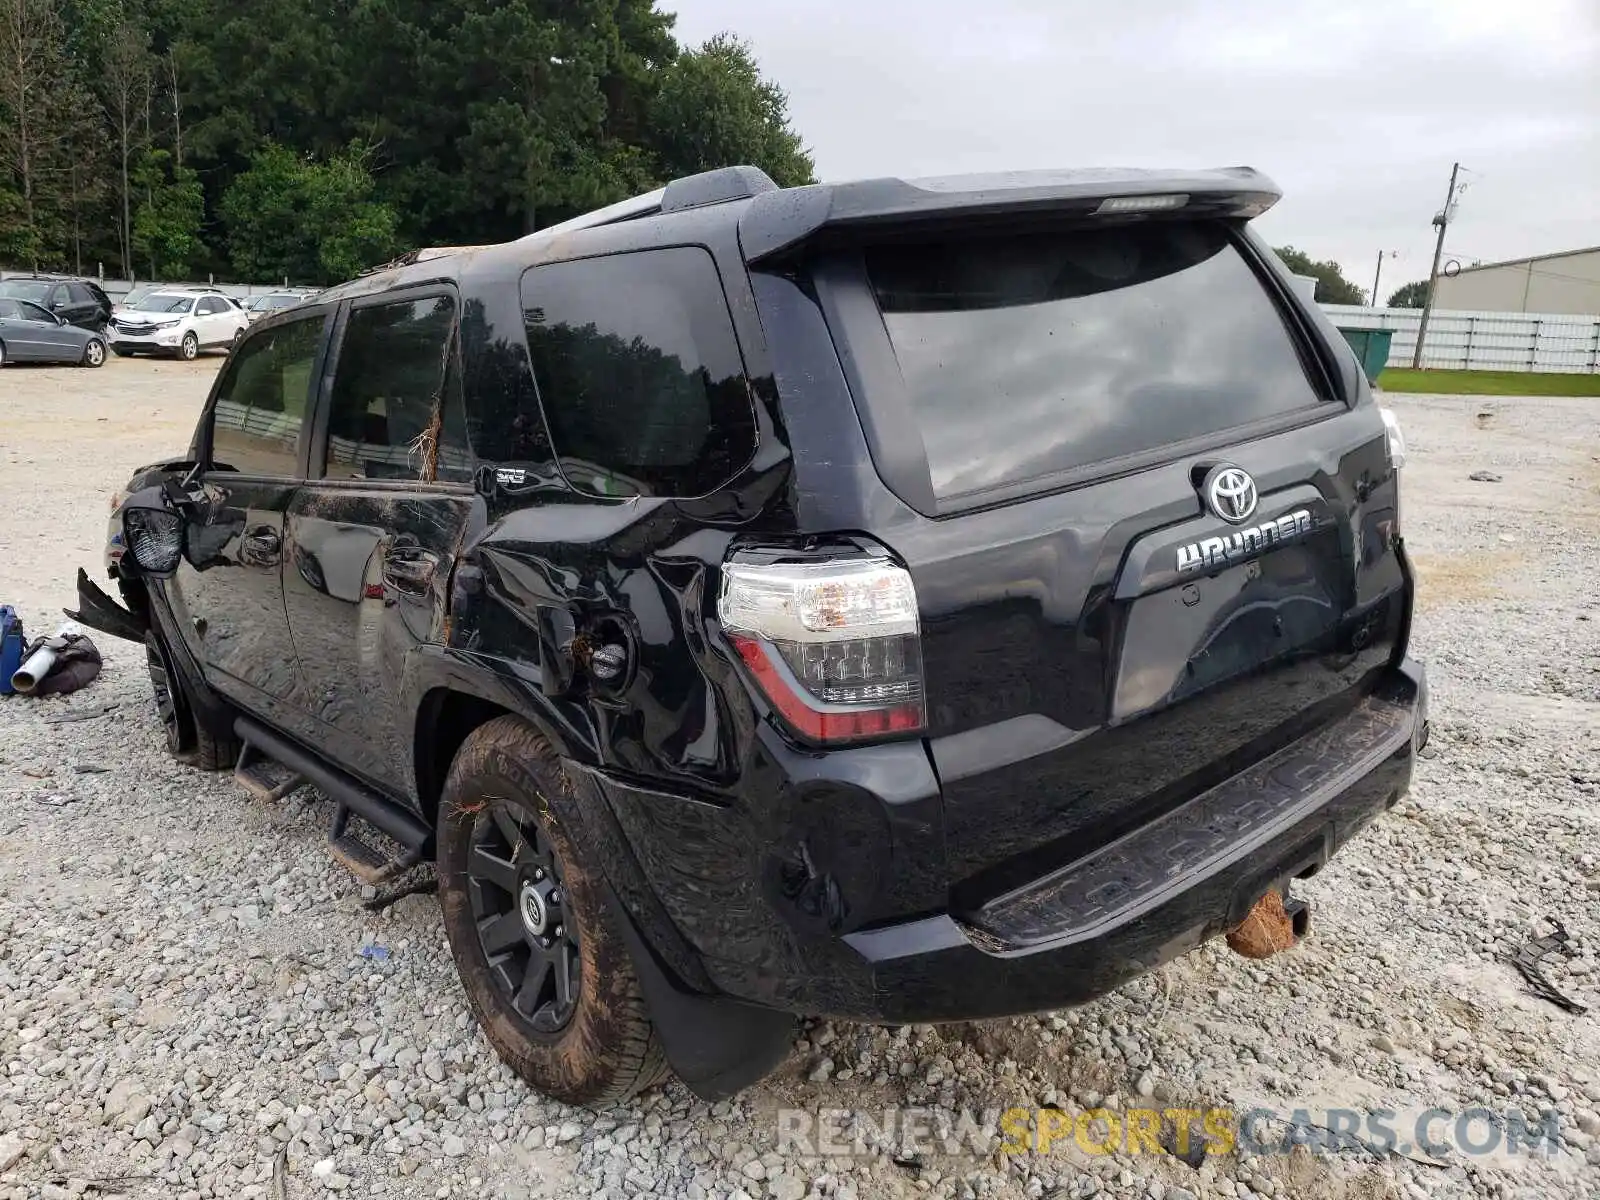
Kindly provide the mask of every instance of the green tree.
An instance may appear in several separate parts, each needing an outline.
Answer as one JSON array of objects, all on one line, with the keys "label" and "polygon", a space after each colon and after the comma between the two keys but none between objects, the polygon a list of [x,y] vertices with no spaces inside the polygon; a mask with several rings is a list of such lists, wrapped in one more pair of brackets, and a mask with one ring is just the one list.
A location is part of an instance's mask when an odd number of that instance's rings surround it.
[{"label": "green tree", "polygon": [[1415,281],[1404,285],[1391,294],[1387,302],[1389,307],[1412,308],[1420,309],[1425,305],[1428,288],[1428,281]]},{"label": "green tree", "polygon": [[1291,246],[1283,246],[1275,251],[1294,274],[1316,277],[1315,300],[1320,303],[1358,305],[1365,303],[1365,292],[1344,277],[1338,264],[1332,260],[1314,261],[1305,253]]},{"label": "green tree", "polygon": [[295,282],[333,283],[347,278],[394,255],[397,223],[393,209],[373,198],[375,187],[367,164],[368,150],[357,144],[322,162],[270,142],[253,154],[250,168],[233,181],[219,204],[234,268],[245,281],[268,281],[286,277]]},{"label": "green tree", "polygon": [[[671,15],[652,0],[270,0],[221,7],[184,0],[0,0],[0,15],[24,13],[29,48],[47,42],[52,51],[20,72],[0,19],[0,253],[12,261],[111,260],[130,273],[150,258],[195,270],[247,264],[256,277],[327,278],[361,267],[398,246],[505,241],[690,172],[752,161],[784,185],[809,181],[813,164],[788,120],[785,93],[759,73],[749,48],[725,34],[694,50],[678,46]],[[30,96],[47,82],[51,97],[81,96],[52,124],[31,108],[26,122],[14,117],[19,86]],[[343,226],[316,225],[323,193],[363,204]],[[245,211],[244,195],[258,195],[268,206],[259,216]],[[193,222],[194,181],[202,199],[200,225]],[[72,110],[91,118],[71,131]],[[296,163],[336,170],[306,173]]]},{"label": "green tree", "polygon": [[90,190],[85,162],[94,158],[96,125],[85,117],[89,109],[77,64],[69,54],[66,29],[54,0],[0,0],[0,258],[33,268],[61,266],[71,259],[75,227],[81,224],[80,206]]},{"label": "green tree", "polygon": [[199,177],[194,170],[176,165],[173,154],[163,149],[147,150],[132,175],[132,185],[140,200],[132,221],[132,245],[140,260],[149,262],[151,278],[181,277],[187,273],[191,263],[204,249],[199,237],[204,214],[204,199]]},{"label": "green tree", "polygon": [[317,278],[328,283],[345,280],[394,256],[398,249],[396,213],[390,206],[374,199],[375,186],[367,164],[368,151],[355,143],[344,152],[321,165],[308,167],[309,216],[317,242]]},{"label": "green tree", "polygon": [[345,81],[351,133],[379,146],[380,192],[404,214],[406,233],[419,242],[502,241],[655,185],[655,163],[642,141],[652,81],[676,51],[668,18],[645,0],[576,0],[556,7],[539,0],[511,0],[488,7],[477,0],[392,0],[356,10],[351,38],[387,64],[383,73],[354,69]]},{"label": "green tree", "polygon": [[119,247],[125,275],[131,278],[135,275],[133,228],[134,185],[133,172],[149,140],[147,127],[141,118],[146,114],[153,68],[148,31],[125,14],[118,14],[108,29],[100,46],[100,92],[118,166],[116,192],[119,202]]},{"label": "green tree", "polygon": [[651,141],[660,158],[664,175],[672,177],[746,162],[760,167],[781,186],[795,186],[813,182],[814,162],[788,121],[786,96],[780,87],[761,78],[750,47],[726,32],[710,39],[700,49],[680,54],[665,71],[651,110]]}]

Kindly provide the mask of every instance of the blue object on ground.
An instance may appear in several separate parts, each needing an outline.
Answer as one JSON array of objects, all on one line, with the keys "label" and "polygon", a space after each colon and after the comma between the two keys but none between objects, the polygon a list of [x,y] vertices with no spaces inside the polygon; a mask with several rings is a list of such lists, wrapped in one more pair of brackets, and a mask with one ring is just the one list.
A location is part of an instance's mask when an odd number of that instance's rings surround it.
[{"label": "blue object on ground", "polygon": [[20,618],[11,606],[0,605],[0,694],[12,694],[14,690],[11,683],[12,676],[20,668],[25,645],[23,626]]}]

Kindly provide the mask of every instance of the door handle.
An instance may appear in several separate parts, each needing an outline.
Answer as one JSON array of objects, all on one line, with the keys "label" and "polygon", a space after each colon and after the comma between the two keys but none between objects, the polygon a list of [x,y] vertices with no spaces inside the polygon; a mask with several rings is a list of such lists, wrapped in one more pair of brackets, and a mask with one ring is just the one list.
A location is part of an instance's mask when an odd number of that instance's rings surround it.
[{"label": "door handle", "polygon": [[429,552],[413,547],[398,546],[391,549],[385,556],[383,571],[384,582],[398,591],[416,594],[425,591],[433,582],[439,563],[438,558]]},{"label": "door handle", "polygon": [[278,533],[269,527],[261,527],[245,534],[242,539],[239,556],[241,562],[248,565],[264,567],[277,565],[281,549],[281,539]]}]

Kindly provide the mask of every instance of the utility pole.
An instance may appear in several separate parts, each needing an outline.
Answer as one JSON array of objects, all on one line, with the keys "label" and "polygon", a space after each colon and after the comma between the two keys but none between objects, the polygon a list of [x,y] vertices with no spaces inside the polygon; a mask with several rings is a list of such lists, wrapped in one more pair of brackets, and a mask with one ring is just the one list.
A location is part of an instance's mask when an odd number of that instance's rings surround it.
[{"label": "utility pole", "polygon": [[1397,257],[1398,252],[1393,250],[1385,252],[1380,250],[1377,255],[1377,261],[1372,292],[1371,307],[1377,308],[1381,306],[1379,296],[1379,285],[1383,260],[1386,255],[1391,258]]},{"label": "utility pole", "polygon": [[1421,367],[1425,338],[1433,305],[1439,268],[1447,227],[1451,218],[1451,210],[1455,200],[1457,180],[1461,166],[1458,161],[1453,167],[1445,204],[1432,221],[1438,231],[1428,286],[1414,350],[1412,368],[1417,370]]}]

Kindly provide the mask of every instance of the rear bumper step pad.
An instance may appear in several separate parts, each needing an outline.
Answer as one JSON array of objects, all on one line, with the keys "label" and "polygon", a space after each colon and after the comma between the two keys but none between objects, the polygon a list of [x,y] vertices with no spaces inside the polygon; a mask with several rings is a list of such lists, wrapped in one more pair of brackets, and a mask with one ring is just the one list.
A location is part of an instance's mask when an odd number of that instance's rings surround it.
[{"label": "rear bumper step pad", "polygon": [[1093,938],[1131,921],[1276,840],[1413,741],[1417,720],[1416,696],[1370,696],[1345,717],[1287,747],[1169,813],[1083,859],[995,899],[959,919],[975,933],[1012,951],[1067,945]]}]

